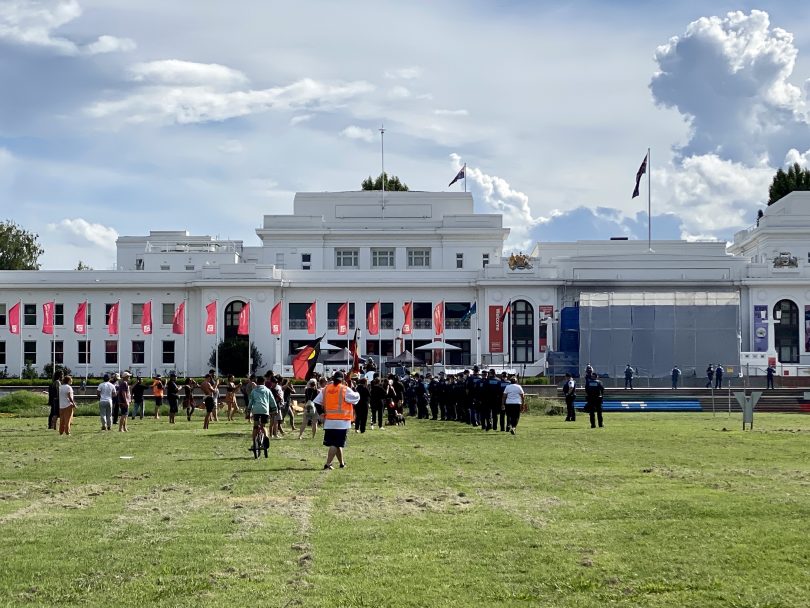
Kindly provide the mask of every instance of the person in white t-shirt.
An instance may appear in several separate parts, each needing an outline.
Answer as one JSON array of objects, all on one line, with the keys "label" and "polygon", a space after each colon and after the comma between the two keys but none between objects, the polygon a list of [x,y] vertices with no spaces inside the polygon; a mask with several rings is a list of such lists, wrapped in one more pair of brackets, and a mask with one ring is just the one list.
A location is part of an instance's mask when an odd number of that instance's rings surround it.
[{"label": "person in white t-shirt", "polygon": [[104,374],[103,378],[103,382],[98,385],[97,392],[99,399],[99,408],[101,423],[101,431],[109,431],[112,424],[112,415],[113,399],[116,395],[116,387],[111,383],[109,374]]},{"label": "person in white t-shirt", "polygon": [[510,384],[505,387],[502,396],[502,402],[506,409],[507,415],[507,430],[514,435],[519,421],[521,409],[523,409],[525,396],[522,387],[518,384],[516,376],[511,376],[509,379]]}]

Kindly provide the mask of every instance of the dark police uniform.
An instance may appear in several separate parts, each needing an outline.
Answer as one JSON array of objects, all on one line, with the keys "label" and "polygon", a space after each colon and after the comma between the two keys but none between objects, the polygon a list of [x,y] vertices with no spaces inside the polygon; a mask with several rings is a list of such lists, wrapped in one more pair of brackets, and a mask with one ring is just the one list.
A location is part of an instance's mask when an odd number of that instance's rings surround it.
[{"label": "dark police uniform", "polygon": [[591,428],[595,428],[598,419],[598,427],[603,427],[602,405],[603,403],[604,389],[603,385],[596,375],[589,375],[585,382],[586,405],[590,418]]},{"label": "dark police uniform", "polygon": [[474,426],[478,426],[480,419],[480,390],[483,384],[483,378],[476,372],[467,379],[466,387],[467,397],[467,406],[469,414],[470,423]]},{"label": "dark police uniform", "polygon": [[489,376],[483,383],[481,390],[481,429],[487,431],[494,428],[497,431],[497,425],[498,413],[501,408],[501,401],[502,389],[500,379],[494,376]]}]

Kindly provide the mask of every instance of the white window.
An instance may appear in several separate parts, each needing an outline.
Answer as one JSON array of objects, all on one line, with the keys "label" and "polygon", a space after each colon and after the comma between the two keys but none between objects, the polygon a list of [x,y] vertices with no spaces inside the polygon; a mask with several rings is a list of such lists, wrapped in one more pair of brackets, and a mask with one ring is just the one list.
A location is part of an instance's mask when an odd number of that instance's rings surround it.
[{"label": "white window", "polygon": [[301,253],[301,260],[302,270],[311,270],[311,253]]},{"label": "white window", "polygon": [[394,268],[395,264],[395,250],[392,248],[372,248],[371,253],[371,263],[373,268]]},{"label": "white window", "polygon": [[459,269],[463,269],[463,253],[457,253],[456,256],[456,268]]},{"label": "white window", "polygon": [[161,264],[160,266],[160,270],[163,271],[168,271],[170,270],[170,266],[167,264]]},{"label": "white window", "polygon": [[490,257],[489,253],[483,253],[482,256],[482,267],[485,267],[489,265]]},{"label": "white window", "polygon": [[277,252],[275,258],[276,256],[275,266],[278,268],[284,268],[285,262],[285,254],[282,252]]},{"label": "white window", "polygon": [[359,268],[359,250],[355,248],[349,249],[335,249],[335,264],[336,268]]},{"label": "white window", "polygon": [[430,248],[407,248],[407,260],[408,268],[430,268],[430,255],[431,251]]},{"label": "white window", "polygon": [[193,271],[195,270],[195,266],[192,264],[186,264],[185,266],[185,270],[188,271]]},{"label": "white window", "polygon": [[175,308],[174,303],[162,303],[162,325],[172,325],[174,320]]},{"label": "white window", "polygon": [[133,303],[131,312],[132,320],[132,325],[141,325],[143,318],[143,313],[144,303]]}]

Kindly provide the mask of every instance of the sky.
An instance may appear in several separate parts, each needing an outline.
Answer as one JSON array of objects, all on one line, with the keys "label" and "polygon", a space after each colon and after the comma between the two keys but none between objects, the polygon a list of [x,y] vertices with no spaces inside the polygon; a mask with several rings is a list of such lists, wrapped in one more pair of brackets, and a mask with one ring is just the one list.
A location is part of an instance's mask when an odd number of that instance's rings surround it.
[{"label": "sky", "polygon": [[380,173],[380,126],[385,125],[385,167],[415,190],[444,191],[464,162],[478,213],[502,213],[511,232],[506,251],[530,251],[536,242],[647,237],[647,179],[638,198],[631,198],[637,171],[649,147],[653,239],[728,239],[751,224],[764,204],[773,173],[790,162],[810,162],[810,3],[783,2],[525,1],[417,2],[244,0],[234,3],[181,0],[0,0],[0,215],[39,235],[45,269],[74,269],[80,260],[99,270],[115,267],[115,238],[158,230],[184,230],[260,245],[255,233],[265,214],[291,213],[294,192],[357,190],[363,178]]}]

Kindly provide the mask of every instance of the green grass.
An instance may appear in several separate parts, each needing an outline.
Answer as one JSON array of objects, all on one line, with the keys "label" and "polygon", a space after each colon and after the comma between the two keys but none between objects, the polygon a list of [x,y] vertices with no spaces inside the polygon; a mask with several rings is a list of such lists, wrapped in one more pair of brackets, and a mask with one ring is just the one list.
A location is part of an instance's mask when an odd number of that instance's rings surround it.
[{"label": "green grass", "polygon": [[290,435],[271,444],[271,459],[254,461],[249,453],[246,422],[220,422],[204,433],[199,415],[193,422],[133,421],[129,434],[101,433],[94,417],[78,418],[69,439],[45,430],[44,418],[0,418],[0,606],[375,606],[507,606],[794,607],[810,605],[808,522],[810,518],[810,416],[756,414],[754,432],[740,432],[740,418],[699,414],[607,414],[605,430],[590,430],[583,419],[572,426],[556,416],[524,415],[517,436],[482,432],[460,424],[409,420],[407,426],[350,435],[346,470],[321,471],[325,451],[318,439],[299,441]]}]

